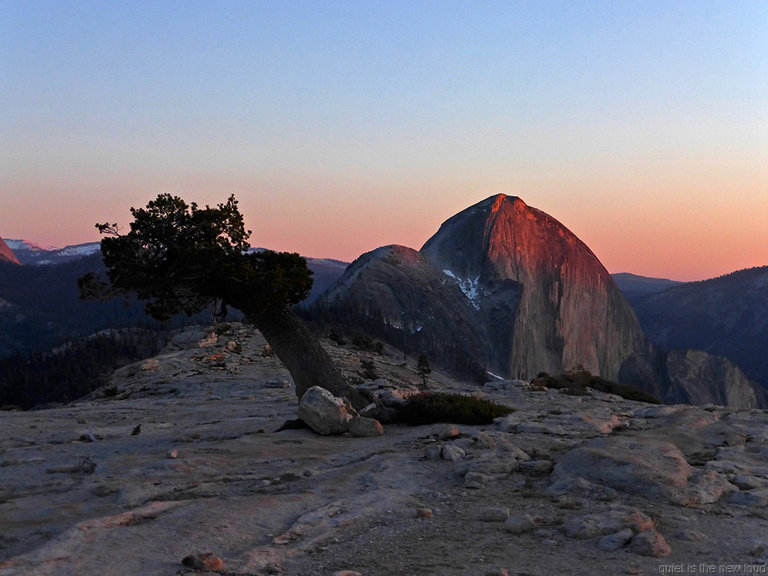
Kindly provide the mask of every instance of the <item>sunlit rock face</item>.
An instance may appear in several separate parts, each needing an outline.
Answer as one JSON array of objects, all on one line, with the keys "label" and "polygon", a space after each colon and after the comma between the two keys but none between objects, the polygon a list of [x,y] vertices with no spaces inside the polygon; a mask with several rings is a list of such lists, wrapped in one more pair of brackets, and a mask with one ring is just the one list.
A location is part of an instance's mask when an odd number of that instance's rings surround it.
[{"label": "sunlit rock face", "polygon": [[[493,363],[510,376],[531,377],[540,371],[559,373],[580,364],[594,373],[612,379],[616,378],[623,360],[645,348],[645,340],[633,312],[608,273],[588,247],[558,221],[541,211],[526,205],[520,198],[500,195],[487,199],[461,212],[444,223],[439,230],[422,248],[421,253],[434,268],[446,270],[455,277],[474,281],[477,308],[486,323],[496,325],[491,336],[507,344],[504,348],[494,347]],[[495,320],[500,310],[509,322],[506,326]],[[514,305],[512,313],[501,307]]]},{"label": "sunlit rock face", "polygon": [[635,316],[607,272],[587,246],[555,219],[527,205],[518,198],[500,195],[486,199],[450,218],[419,252],[400,246],[383,247],[360,257],[321,301],[321,306],[336,311],[336,320],[345,315],[349,323],[367,328],[402,346],[405,340],[411,350],[428,352],[433,358],[466,368],[474,362],[501,376],[531,378],[541,371],[560,373],[577,365],[608,378],[615,378],[624,359],[644,349],[645,341]]},{"label": "sunlit rock face", "polygon": [[0,237],[0,262],[10,262],[18,265],[20,263],[17,257],[4,240]]}]

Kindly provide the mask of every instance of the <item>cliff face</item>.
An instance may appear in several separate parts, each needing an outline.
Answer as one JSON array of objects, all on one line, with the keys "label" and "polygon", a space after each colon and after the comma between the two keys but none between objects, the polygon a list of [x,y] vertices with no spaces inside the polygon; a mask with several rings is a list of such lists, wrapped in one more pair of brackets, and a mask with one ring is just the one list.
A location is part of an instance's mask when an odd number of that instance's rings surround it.
[{"label": "cliff face", "polygon": [[519,296],[508,330],[509,349],[498,352],[496,360],[505,364],[505,374],[530,378],[540,371],[559,373],[579,364],[594,373],[610,379],[616,379],[623,360],[645,348],[645,340],[634,314],[607,271],[585,244],[559,222],[541,211],[527,206],[520,198],[499,195],[484,200],[448,220],[420,251],[434,268],[447,270],[457,277],[476,280],[478,290],[482,295],[480,309],[485,311],[488,321],[493,319],[495,310],[483,305],[482,300],[493,301],[499,290],[509,290],[510,283],[515,283]]},{"label": "cliff face", "polygon": [[10,262],[15,264],[20,265],[19,260],[4,240],[0,237],[0,262]]},{"label": "cliff face", "polygon": [[663,398],[666,403],[677,403],[700,404],[710,403],[742,408],[757,408],[766,406],[766,394],[764,389],[749,379],[742,370],[725,358],[711,355],[701,350],[680,349],[669,352],[666,362],[670,386]]},{"label": "cliff face", "polygon": [[740,367],[753,380],[768,388],[768,356],[765,351],[768,340],[768,266],[734,272],[725,276],[704,281],[687,283],[634,299],[633,305],[644,332],[651,341],[665,349],[704,349],[713,354],[726,357]]},{"label": "cliff face", "polygon": [[499,376],[531,378],[541,371],[558,374],[579,364],[594,373],[614,380],[623,361],[645,347],[643,335],[631,309],[602,265],[584,243],[553,218],[516,198],[501,195],[486,199],[447,220],[419,252],[399,246],[383,247],[359,258],[320,302],[321,307],[334,311],[334,318],[367,327],[395,342],[393,330],[400,330],[399,344],[407,343],[428,353],[436,360],[466,355]]},{"label": "cliff face", "polygon": [[349,266],[337,284],[322,296],[316,305],[324,319],[371,333],[409,352],[425,353],[442,365],[474,374],[484,369],[502,377],[530,379],[542,371],[558,375],[579,365],[597,375],[635,386],[667,402],[710,403],[746,407],[765,407],[767,395],[728,360],[699,351],[668,352],[647,341],[632,309],[609,274],[588,247],[557,220],[513,197],[498,195],[474,205],[447,220],[419,252],[400,246],[387,246],[365,254]]},{"label": "cliff face", "polygon": [[474,310],[457,286],[447,281],[445,276],[432,268],[416,250],[391,244],[363,255],[350,265],[335,285],[321,297],[318,304],[323,316],[331,321],[377,335],[408,352],[416,354],[427,352],[431,358],[439,363],[468,372],[480,372],[487,356],[485,331],[476,321]]}]

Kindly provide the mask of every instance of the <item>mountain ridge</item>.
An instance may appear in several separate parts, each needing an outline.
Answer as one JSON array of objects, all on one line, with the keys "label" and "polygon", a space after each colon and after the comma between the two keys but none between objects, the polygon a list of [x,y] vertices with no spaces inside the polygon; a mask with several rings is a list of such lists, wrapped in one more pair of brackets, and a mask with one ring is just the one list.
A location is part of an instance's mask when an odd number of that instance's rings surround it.
[{"label": "mountain ridge", "polygon": [[0,262],[6,261],[18,265],[22,264],[21,263],[16,255],[4,239],[0,236]]},{"label": "mountain ridge", "polygon": [[[319,299],[319,304],[339,318],[350,317],[363,324],[376,317],[380,327],[397,325],[403,317],[466,326],[466,330],[446,330],[450,337],[441,345],[460,350],[470,342],[468,353],[493,372],[504,376],[532,378],[541,370],[559,374],[577,365],[614,380],[623,360],[645,349],[645,340],[636,318],[606,270],[588,247],[558,221],[539,210],[528,207],[518,196],[495,195],[480,201],[446,220],[418,252],[401,246],[397,251],[410,255],[407,275],[404,270],[391,271],[392,246],[360,256],[372,277],[352,276],[358,268],[354,262],[333,288]],[[409,307],[401,300],[393,306],[387,294],[398,293],[405,288],[422,292],[421,300],[446,299],[454,302],[461,293],[464,301],[450,306],[455,312],[450,319],[436,319],[433,313],[424,318],[425,306]],[[412,349],[423,346],[428,354],[442,355],[437,342],[420,333],[402,336]],[[430,280],[436,273],[441,280],[439,285]]]},{"label": "mountain ridge", "polygon": [[[587,245],[561,223],[541,210],[530,207],[519,197],[500,194],[488,198],[460,212],[446,222],[421,250],[434,265],[465,269],[470,276],[477,274],[479,285],[492,294],[498,284],[513,280],[522,287],[515,317],[507,374],[530,378],[539,371],[559,373],[579,364],[596,374],[615,380],[623,360],[644,348],[644,338],[637,320],[607,271]],[[468,244],[473,248],[465,254],[461,247]]]}]

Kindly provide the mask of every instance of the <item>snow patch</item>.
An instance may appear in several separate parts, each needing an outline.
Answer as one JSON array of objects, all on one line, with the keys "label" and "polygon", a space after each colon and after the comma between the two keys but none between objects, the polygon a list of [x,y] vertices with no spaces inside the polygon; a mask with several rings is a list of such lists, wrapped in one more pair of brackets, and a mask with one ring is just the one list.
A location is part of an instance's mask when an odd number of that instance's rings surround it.
[{"label": "snow patch", "polygon": [[73,257],[77,257],[90,255],[100,251],[100,242],[93,242],[95,243],[90,243],[68,246],[62,249],[56,251],[58,256]]},{"label": "snow patch", "polygon": [[479,299],[482,295],[478,285],[479,283],[479,275],[473,279],[463,279],[455,274],[454,272],[448,269],[443,269],[443,273],[456,281],[459,287],[464,294],[470,301],[471,305],[478,311],[480,308]]}]

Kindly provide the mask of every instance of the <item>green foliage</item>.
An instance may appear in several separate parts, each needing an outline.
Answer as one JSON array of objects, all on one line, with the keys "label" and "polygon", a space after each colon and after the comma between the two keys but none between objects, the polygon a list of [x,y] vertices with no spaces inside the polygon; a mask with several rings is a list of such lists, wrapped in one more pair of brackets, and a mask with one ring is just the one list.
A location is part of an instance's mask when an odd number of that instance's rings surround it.
[{"label": "green foliage", "polygon": [[566,394],[577,395],[587,395],[587,387],[605,393],[615,394],[629,400],[657,404],[661,404],[658,399],[634,387],[610,381],[593,375],[581,366],[576,366],[575,368],[557,377],[552,376],[545,372],[538,373],[532,384],[560,390]]},{"label": "green foliage", "polygon": [[224,313],[229,305],[242,311],[248,316],[255,316],[265,310],[297,303],[307,297],[312,285],[312,274],[303,258],[297,254],[266,251],[250,253],[248,241],[251,232],[246,230],[234,196],[218,206],[201,208],[195,203],[187,204],[183,199],[162,193],[144,208],[131,210],[134,219],[127,234],[121,234],[117,224],[96,224],[99,231],[106,236],[101,243],[102,256],[107,269],[107,283],[91,273],[83,277],[78,282],[82,298],[95,298],[133,294],[147,302],[145,310],[155,319],[164,320],[182,312],[191,315],[214,303]]},{"label": "green foliage", "polygon": [[462,394],[425,392],[411,397],[404,405],[399,408],[395,420],[414,425],[418,425],[434,423],[450,423],[475,425],[492,423],[494,419],[511,413],[514,409],[488,400]]}]

